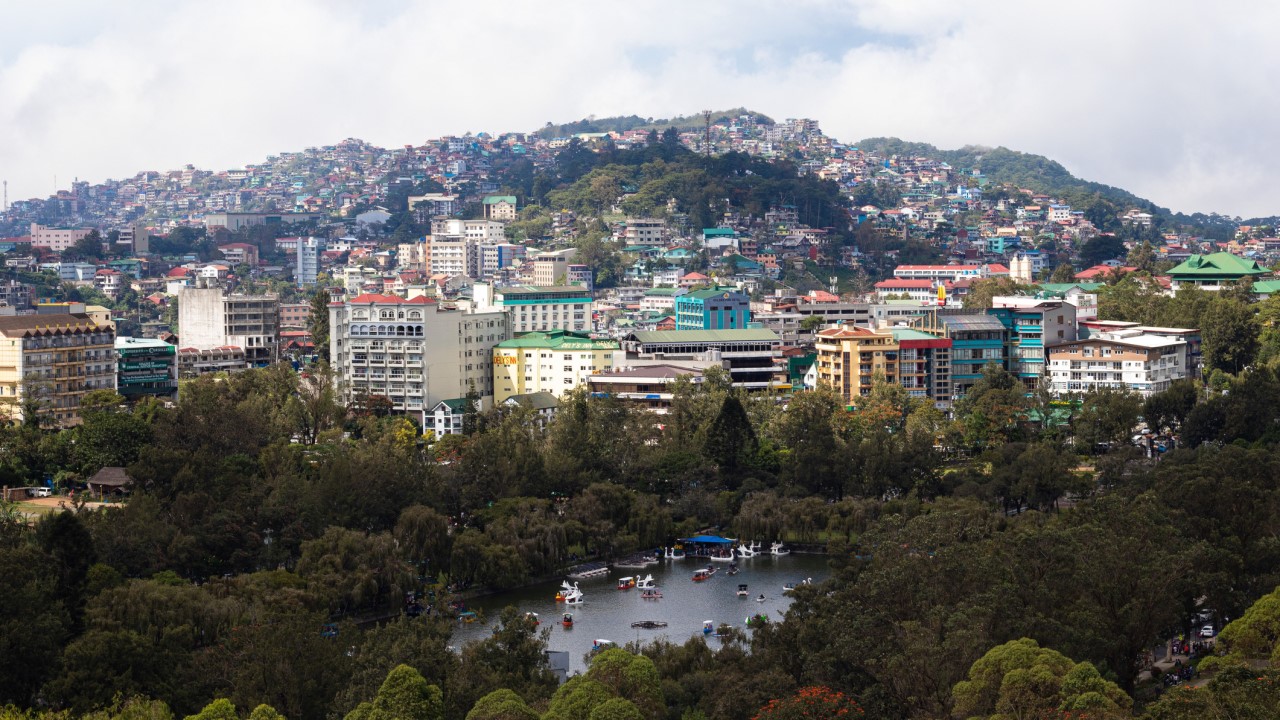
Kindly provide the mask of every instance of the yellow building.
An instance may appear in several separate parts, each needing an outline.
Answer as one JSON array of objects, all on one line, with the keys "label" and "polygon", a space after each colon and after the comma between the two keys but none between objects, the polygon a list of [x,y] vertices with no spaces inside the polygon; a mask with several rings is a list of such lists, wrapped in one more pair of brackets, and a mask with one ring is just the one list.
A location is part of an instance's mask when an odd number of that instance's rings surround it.
[{"label": "yellow building", "polygon": [[493,349],[494,401],[499,404],[512,396],[546,391],[559,398],[567,391],[584,384],[591,375],[611,371],[614,365],[614,356],[619,350],[619,344],[614,341],[592,339],[588,335],[562,330],[552,330],[545,332],[529,332],[497,344]]},{"label": "yellow building", "polygon": [[898,383],[898,359],[900,347],[891,331],[877,332],[852,325],[821,330],[817,335],[815,345],[817,354],[815,365],[818,386],[825,385],[835,390],[848,402],[870,393],[874,376],[880,372],[888,382]]},{"label": "yellow building", "polygon": [[23,420],[23,401],[28,393],[37,393],[40,413],[50,425],[65,426],[76,425],[81,421],[80,404],[84,395],[95,390],[116,390],[115,332],[113,327],[83,312],[58,312],[16,316],[0,316],[0,416],[16,421]]}]

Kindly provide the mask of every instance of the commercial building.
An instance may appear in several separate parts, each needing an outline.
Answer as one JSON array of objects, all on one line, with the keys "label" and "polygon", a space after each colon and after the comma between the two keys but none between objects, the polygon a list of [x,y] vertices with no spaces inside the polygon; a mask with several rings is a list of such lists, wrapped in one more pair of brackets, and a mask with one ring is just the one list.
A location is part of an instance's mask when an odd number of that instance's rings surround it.
[{"label": "commercial building", "polygon": [[390,295],[363,294],[344,302],[330,303],[330,355],[343,399],[348,403],[366,397],[385,397],[395,411],[415,414],[429,411],[443,400],[464,397],[473,391],[483,398],[493,395],[492,353],[495,346],[510,337],[507,313],[500,311],[469,313],[446,309],[427,297],[408,299]]},{"label": "commercial building", "polygon": [[682,330],[633,332],[621,342],[629,363],[633,359],[662,361],[675,360],[698,360],[722,364],[729,372],[735,386],[755,390],[773,387],[776,378],[782,377],[785,371],[781,351],[782,343],[778,335],[772,331],[763,329],[736,329],[732,330]]},{"label": "commercial building", "polygon": [[952,340],[907,328],[892,328],[890,332],[899,347],[898,370],[898,381],[912,397],[923,398],[933,401],[936,407],[943,409],[949,408],[953,397],[951,378]]},{"label": "commercial building", "polygon": [[219,212],[204,214],[204,224],[207,229],[222,227],[229,231],[234,232],[242,228],[263,225],[273,225],[288,224],[323,220],[326,216],[322,213],[306,212],[288,212],[284,213],[276,212]]},{"label": "commercial building", "polygon": [[984,368],[990,363],[1002,368],[1008,368],[1008,331],[998,318],[982,313],[938,310],[917,320],[913,327],[933,335],[951,340],[951,381],[953,398],[962,396],[981,378]]},{"label": "commercial building", "polygon": [[176,348],[171,344],[160,340],[131,337],[116,337],[115,342],[117,369],[116,391],[127,398],[149,395],[169,399],[176,399],[178,386],[178,368]]},{"label": "commercial building", "polygon": [[236,346],[226,346],[207,349],[181,348],[177,351],[179,378],[189,378],[208,373],[221,372],[239,372],[247,369],[244,349]]},{"label": "commercial building", "polygon": [[701,383],[704,378],[701,370],[683,366],[663,364],[615,367],[612,372],[595,374],[588,378],[588,387],[591,394],[597,397],[615,397],[631,405],[645,409],[656,414],[666,414],[670,409],[674,395],[672,386],[679,378],[686,378],[693,383]]},{"label": "commercial building", "polygon": [[30,226],[30,247],[44,247],[56,253],[60,253],[72,247],[77,242],[91,233],[94,228],[73,228],[44,226],[33,222]]},{"label": "commercial building", "polygon": [[558,329],[579,332],[589,332],[592,328],[592,299],[589,292],[581,286],[523,286],[496,288],[487,283],[476,283],[472,290],[475,309],[479,312],[500,310],[509,314],[511,331],[516,334],[528,332],[544,332]]},{"label": "commercial building", "polygon": [[34,393],[39,415],[49,424],[64,427],[81,423],[80,406],[83,395],[96,390],[114,390],[116,386],[115,334],[114,327],[86,313],[82,304],[61,305],[62,312],[43,312],[33,315],[0,316],[0,414],[14,421],[24,421],[24,400]]},{"label": "commercial building", "polygon": [[1113,333],[1103,333],[1087,339],[1064,344],[1050,350],[1049,361],[1049,377],[1051,390],[1056,394],[1082,394],[1100,388],[1124,389],[1145,396],[1166,390],[1173,381],[1190,377],[1191,371],[1187,343],[1179,338],[1144,334],[1137,330],[1125,330]]},{"label": "commercial building", "polygon": [[429,256],[428,273],[434,275],[456,276],[461,275],[471,278],[480,278],[481,251],[477,241],[473,239],[458,237],[433,236],[426,250]]},{"label": "commercial building", "polygon": [[898,365],[899,345],[890,331],[880,332],[854,326],[842,326],[822,330],[817,333],[815,347],[817,355],[814,366],[818,385],[828,387],[840,394],[846,403],[852,403],[857,398],[869,395],[877,376],[888,382],[895,382],[898,377]]},{"label": "commercial building", "polygon": [[546,391],[559,398],[566,391],[584,384],[589,376],[611,370],[620,347],[615,341],[593,339],[585,334],[556,330],[545,332],[528,332],[500,343],[493,349],[494,401],[500,403],[513,396]]},{"label": "commercial building", "polygon": [[993,307],[986,312],[1001,321],[1007,331],[1009,370],[1015,374],[1030,388],[1034,388],[1044,375],[1047,349],[1077,340],[1076,307],[1064,301],[1051,301],[1033,297],[1007,296],[993,298]]},{"label": "commercial building", "polygon": [[265,366],[278,361],[278,349],[279,299],[274,295],[224,295],[223,289],[202,282],[199,286],[182,288],[178,295],[179,323],[178,332],[182,348],[205,350],[234,346],[243,350],[246,363],[252,366]]},{"label": "commercial building", "polygon": [[311,307],[310,303],[281,303],[279,306],[280,316],[280,320],[279,324],[281,328],[306,328],[310,325]]},{"label": "commercial building", "polygon": [[713,287],[708,289],[691,291],[676,297],[674,303],[677,330],[712,330],[743,329],[747,327],[751,317],[750,297],[732,288]]},{"label": "commercial building", "polygon": [[326,242],[324,238],[313,237],[299,238],[296,260],[295,283],[300,286],[315,285],[320,266],[320,258],[326,247]]}]

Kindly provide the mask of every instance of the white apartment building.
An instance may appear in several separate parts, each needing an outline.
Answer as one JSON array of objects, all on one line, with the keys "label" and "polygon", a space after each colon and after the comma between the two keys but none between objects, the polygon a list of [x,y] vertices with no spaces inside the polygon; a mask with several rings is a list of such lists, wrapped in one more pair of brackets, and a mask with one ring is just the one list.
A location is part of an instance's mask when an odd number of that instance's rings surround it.
[{"label": "white apartment building", "polygon": [[433,236],[428,251],[430,259],[428,271],[431,275],[464,275],[471,278],[479,278],[482,253],[476,240],[465,238],[450,238],[442,236]]},{"label": "white apartment building", "polygon": [[980,264],[958,265],[899,265],[894,270],[894,277],[898,279],[914,280],[949,281],[954,281],[967,278],[972,279],[979,279],[988,277],[992,275],[988,265]]},{"label": "white apartment building", "polygon": [[513,333],[559,330],[586,332],[593,330],[592,313],[592,300],[589,290],[580,286],[526,286],[495,288],[487,283],[476,283],[471,291],[476,312],[499,310],[506,312],[510,317],[510,325]]},{"label": "white apartment building", "polygon": [[1083,394],[1102,387],[1127,390],[1146,396],[1166,390],[1173,381],[1186,378],[1190,374],[1187,342],[1180,339],[1145,334],[1139,331],[1128,330],[1115,333],[1104,333],[1089,339],[1064,344],[1049,350],[1049,380],[1054,394]]},{"label": "white apartment building", "polygon": [[626,246],[637,246],[660,247],[666,244],[666,226],[664,220],[656,218],[627,218],[619,236]]},{"label": "white apartment building", "polygon": [[466,220],[454,218],[438,218],[432,221],[432,236],[447,239],[465,238],[477,242],[502,242],[506,240],[504,223],[493,220]]},{"label": "white apartment building", "polygon": [[295,281],[298,286],[315,285],[320,267],[320,256],[325,251],[326,243],[324,238],[308,237],[299,239],[297,254]]},{"label": "white apartment building", "polygon": [[345,302],[329,304],[331,359],[345,403],[367,397],[386,397],[395,411],[414,414],[428,412],[442,401],[463,397],[473,391],[483,398],[492,397],[492,348],[511,336],[506,313],[499,311],[473,313],[444,309],[427,297],[406,298],[365,293]]}]

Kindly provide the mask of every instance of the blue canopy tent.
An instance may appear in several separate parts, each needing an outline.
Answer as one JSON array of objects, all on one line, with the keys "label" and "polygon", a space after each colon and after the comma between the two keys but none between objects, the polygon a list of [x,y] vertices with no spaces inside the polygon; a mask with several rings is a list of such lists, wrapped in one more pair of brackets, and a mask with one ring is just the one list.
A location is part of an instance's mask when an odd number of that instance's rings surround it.
[{"label": "blue canopy tent", "polygon": [[683,539],[680,541],[686,543],[709,544],[733,544],[736,540],[710,535],[701,535]]}]

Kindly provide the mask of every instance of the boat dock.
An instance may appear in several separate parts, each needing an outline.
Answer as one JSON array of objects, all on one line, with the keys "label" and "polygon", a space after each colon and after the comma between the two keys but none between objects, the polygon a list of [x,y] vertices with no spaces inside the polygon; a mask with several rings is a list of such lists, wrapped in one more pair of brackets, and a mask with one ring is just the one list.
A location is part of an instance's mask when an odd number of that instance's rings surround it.
[{"label": "boat dock", "polygon": [[568,576],[570,579],[577,580],[607,575],[609,571],[607,563],[601,562],[592,562],[575,566],[569,569]]}]

